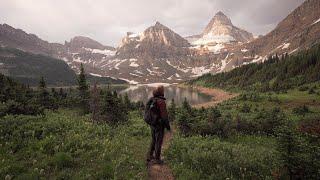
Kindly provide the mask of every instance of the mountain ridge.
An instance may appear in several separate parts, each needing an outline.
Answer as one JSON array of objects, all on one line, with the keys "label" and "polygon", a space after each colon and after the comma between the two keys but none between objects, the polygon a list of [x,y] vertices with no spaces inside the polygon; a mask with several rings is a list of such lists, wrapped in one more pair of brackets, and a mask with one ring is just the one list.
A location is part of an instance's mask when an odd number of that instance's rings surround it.
[{"label": "mountain ridge", "polygon": [[[200,39],[200,43],[196,44],[181,36],[173,30],[162,24],[157,22],[140,33],[135,34],[130,32],[123,38],[120,45],[116,48],[103,45],[95,40],[84,37],[75,37],[68,41],[63,45],[40,41],[37,45],[32,43],[30,48],[24,48],[28,51],[36,50],[50,55],[63,60],[74,70],[78,73],[80,64],[83,64],[88,72],[96,75],[110,77],[125,79],[129,82],[141,83],[158,82],[166,82],[175,83],[194,78],[207,73],[213,74],[227,71],[245,64],[263,62],[268,56],[294,53],[307,48],[314,44],[320,43],[320,12],[316,10],[320,8],[320,1],[314,0],[307,0],[300,6],[279,23],[277,27],[267,35],[254,39],[252,34],[241,29],[233,25],[231,19],[221,12],[218,12],[211,20],[201,34],[192,36],[193,39]],[[10,40],[2,32],[0,27],[0,44],[5,45],[6,40]],[[16,37],[15,41],[6,43],[9,45],[15,45],[21,49],[17,42],[25,40],[25,38]],[[29,39],[33,39],[37,36],[30,35]],[[26,46],[34,41],[26,42]]]}]

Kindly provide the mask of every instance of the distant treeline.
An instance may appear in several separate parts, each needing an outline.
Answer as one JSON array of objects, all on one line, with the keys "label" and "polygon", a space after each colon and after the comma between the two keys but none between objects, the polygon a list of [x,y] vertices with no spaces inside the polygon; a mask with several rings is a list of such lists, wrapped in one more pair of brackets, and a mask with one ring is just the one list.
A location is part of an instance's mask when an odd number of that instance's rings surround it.
[{"label": "distant treeline", "polygon": [[189,82],[188,83],[192,85],[199,85],[207,87],[236,88],[238,87],[247,90],[257,90],[262,92],[271,91],[278,91],[285,90],[308,83],[316,82],[320,80],[320,45],[317,45],[308,50],[302,51],[295,55],[291,56],[287,54],[280,56],[276,55],[268,58],[269,59],[262,63],[255,63],[239,67],[229,72],[220,73],[215,75],[207,74]]}]

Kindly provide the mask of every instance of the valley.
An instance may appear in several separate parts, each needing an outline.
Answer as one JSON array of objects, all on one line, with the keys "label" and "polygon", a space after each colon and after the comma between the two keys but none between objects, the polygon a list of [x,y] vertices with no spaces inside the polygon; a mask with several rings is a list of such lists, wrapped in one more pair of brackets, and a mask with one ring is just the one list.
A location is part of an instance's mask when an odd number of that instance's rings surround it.
[{"label": "valley", "polygon": [[[196,8],[186,7],[189,2],[179,3],[170,0],[165,6],[168,10],[159,18],[165,25],[152,16],[154,9],[138,2],[139,10],[149,15],[143,23],[139,22],[139,12],[130,12],[125,19],[130,19],[130,26],[136,23],[140,26],[129,28],[138,32],[122,32],[125,28],[119,23],[108,25],[108,30],[95,30],[104,36],[121,31],[124,35],[120,42],[113,47],[84,36],[75,36],[62,43],[48,42],[35,35],[5,24],[0,25],[0,179],[10,180],[17,179],[166,179],[172,180],[225,179],[303,179],[318,180],[320,175],[320,0],[304,0],[280,21],[273,20],[278,8],[282,10],[288,1],[276,2],[266,1],[258,3],[259,7],[251,7],[257,1],[251,1],[244,10],[235,2],[236,9],[229,4],[214,12],[208,22],[199,22],[199,17],[205,18],[206,12],[198,17],[184,17],[186,12],[198,12],[208,10],[205,3]],[[82,34],[88,34],[89,28],[110,21],[109,16],[125,22],[121,14],[130,9],[119,1],[120,7],[114,15],[99,4],[86,3],[86,13],[93,17],[80,16],[76,18],[87,22]],[[240,18],[244,21],[252,21],[256,28],[276,23],[269,33],[257,36],[238,23]],[[268,3],[273,5],[262,21],[258,16],[248,20],[242,18],[250,5],[253,12],[264,11]],[[83,1],[77,1],[63,18],[72,18]],[[197,25],[203,27],[191,32],[180,24]],[[148,103],[151,96],[156,97],[157,101]],[[161,159],[156,153],[162,145]],[[172,1],[179,6],[170,10]],[[59,18],[57,14],[48,20]],[[69,21],[70,26],[78,25]],[[59,27],[54,27],[58,34]],[[112,9],[118,6],[113,4]]]}]

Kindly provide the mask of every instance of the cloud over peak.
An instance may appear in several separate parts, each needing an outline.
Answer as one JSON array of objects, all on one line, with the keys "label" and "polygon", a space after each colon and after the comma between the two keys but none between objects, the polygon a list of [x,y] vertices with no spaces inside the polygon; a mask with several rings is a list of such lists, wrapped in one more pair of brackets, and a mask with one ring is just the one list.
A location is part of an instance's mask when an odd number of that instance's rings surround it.
[{"label": "cloud over peak", "polygon": [[215,14],[220,10],[229,17],[235,25],[247,30],[257,35],[266,33],[271,30],[294,9],[301,4],[304,0],[245,0],[238,1],[230,0],[203,0],[199,1],[191,0],[164,0],[160,1],[154,0],[70,0],[67,1],[63,0],[0,0],[0,23],[6,23],[16,28],[22,29],[30,33],[37,34],[40,38],[53,42],[63,42],[79,35],[90,37],[106,45],[111,45],[116,46],[124,35],[129,31],[134,32],[139,32],[158,21],[184,36],[196,34],[200,33]]}]

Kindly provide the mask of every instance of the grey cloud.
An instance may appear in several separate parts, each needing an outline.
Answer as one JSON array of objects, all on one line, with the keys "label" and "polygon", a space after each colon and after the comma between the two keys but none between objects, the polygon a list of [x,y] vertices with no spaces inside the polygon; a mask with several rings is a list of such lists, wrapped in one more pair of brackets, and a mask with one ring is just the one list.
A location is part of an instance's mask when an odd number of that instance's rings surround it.
[{"label": "grey cloud", "polygon": [[264,34],[271,30],[294,9],[301,4],[304,0],[160,0],[60,0],[0,0],[0,23],[6,23],[15,27],[20,28],[30,33],[36,34],[40,37],[51,42],[63,42],[77,35],[81,35],[88,36],[101,42],[107,45],[112,45],[116,46],[127,31],[139,32],[158,21],[171,28],[178,33],[184,36],[196,34],[200,33],[217,11],[221,10],[232,19],[234,24],[255,34]]}]

